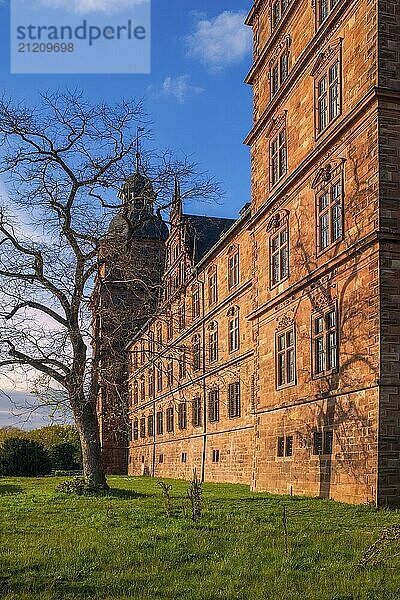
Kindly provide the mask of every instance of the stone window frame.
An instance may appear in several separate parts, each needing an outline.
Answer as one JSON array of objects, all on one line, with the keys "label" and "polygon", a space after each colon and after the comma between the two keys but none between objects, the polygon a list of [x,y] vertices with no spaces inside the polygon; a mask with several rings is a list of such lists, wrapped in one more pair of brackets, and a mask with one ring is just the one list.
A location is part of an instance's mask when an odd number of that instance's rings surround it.
[{"label": "stone window frame", "polygon": [[294,453],[294,448],[293,444],[294,440],[294,436],[292,435],[284,435],[278,436],[277,441],[276,454],[277,458],[285,460],[289,459],[293,459]]},{"label": "stone window frame", "polygon": [[156,342],[158,346],[159,351],[162,349],[163,345],[163,328],[162,323],[158,322],[156,326]]},{"label": "stone window frame", "polygon": [[139,435],[141,439],[144,439],[146,436],[146,418],[147,417],[143,416],[140,418],[139,425]]},{"label": "stone window frame", "polygon": [[[315,195],[315,229],[316,251],[317,257],[332,249],[336,245],[343,241],[344,237],[345,221],[345,209],[344,205],[345,197],[345,161],[343,158],[337,159],[333,158],[322,166],[318,171],[312,183],[312,187]],[[328,223],[330,242],[327,246],[321,248],[321,223],[320,219],[326,212],[328,215]],[[332,224],[332,208],[337,205],[340,207],[340,236],[333,238],[332,233],[333,229]],[[332,188],[338,184],[340,185],[340,191],[339,200],[333,199]],[[328,206],[321,210],[320,205],[321,198],[328,193]]]},{"label": "stone window frame", "polygon": [[[343,38],[339,38],[334,41],[322,52],[318,56],[314,64],[311,74],[314,80],[314,137],[316,141],[329,130],[332,126],[340,117],[343,111],[343,83],[342,52]],[[338,86],[338,110],[336,115],[332,116],[331,111],[331,95],[332,84],[330,81],[330,74],[332,67],[338,63],[338,74],[337,78]],[[319,90],[321,81],[326,80],[326,89],[325,93],[327,101],[326,105],[327,117],[326,125],[322,128],[320,126],[320,99],[321,95]]]},{"label": "stone window frame", "polygon": [[174,433],[175,420],[174,417],[174,409],[173,405],[171,405],[167,407],[166,412],[166,429],[167,433]]},{"label": "stone window frame", "polygon": [[[325,305],[320,307],[312,312],[311,317],[311,345],[312,367],[312,379],[319,379],[339,372],[340,344],[340,337],[339,316],[338,305],[336,301],[328,301]],[[323,339],[324,368],[317,371],[320,352],[317,356],[317,341]],[[327,368],[326,358],[330,347],[335,349],[335,363],[333,367]],[[333,312],[335,316],[335,325],[330,327],[326,319]],[[331,346],[328,342],[329,336],[335,333],[335,345]],[[317,320],[322,320],[323,326],[321,331],[317,325]]]},{"label": "stone window frame", "polygon": [[167,362],[167,367],[166,371],[167,379],[167,384],[169,388],[172,388],[174,383],[173,377],[174,377],[173,359],[169,359]]},{"label": "stone window frame", "polygon": [[164,431],[164,415],[163,410],[158,410],[156,414],[156,429],[157,435],[163,435]]},{"label": "stone window frame", "polygon": [[137,441],[139,438],[139,421],[136,417],[133,422],[133,441]]},{"label": "stone window frame", "polygon": [[314,431],[312,435],[312,456],[331,456],[333,453],[334,435],[333,428],[331,427],[322,430]]},{"label": "stone window frame", "polygon": [[192,287],[191,301],[192,307],[192,320],[195,320],[200,317],[200,286],[197,284]]},{"label": "stone window frame", "polygon": [[158,392],[162,392],[163,388],[163,363],[162,361],[158,361],[156,371],[157,393]]},{"label": "stone window frame", "polygon": [[228,418],[232,419],[235,418],[239,418],[241,415],[241,384],[239,379],[235,381],[228,384],[228,392],[227,390],[228,400],[227,404],[228,412]]},{"label": "stone window frame", "polygon": [[227,314],[228,320],[228,352],[231,354],[238,351],[240,348],[240,310],[238,306],[230,308]]},{"label": "stone window frame", "polygon": [[[273,216],[270,221],[267,228],[267,232],[270,232],[269,237],[269,254],[270,286],[271,290],[285,281],[290,278],[290,241],[289,218],[289,211],[284,211]],[[275,281],[274,276],[274,257],[278,255],[279,261],[279,270],[280,274],[279,278]],[[286,250],[286,270],[285,273],[282,269],[283,262],[282,255],[283,250]],[[274,249],[274,240],[278,237],[278,247]],[[285,231],[286,235],[286,240],[282,240],[282,235]]]},{"label": "stone window frame", "polygon": [[154,370],[152,366],[148,371],[148,393],[150,398],[153,398],[155,394],[155,387],[154,374]]},{"label": "stone window frame", "polygon": [[201,397],[198,396],[192,399],[192,426],[195,427],[201,427],[202,425],[202,406]]},{"label": "stone window frame", "polygon": [[[275,332],[275,375],[276,389],[280,390],[295,386],[297,383],[296,349],[296,328],[294,322],[291,325]],[[280,368],[279,361],[281,356],[284,356],[284,361],[285,381],[280,382],[279,372]],[[291,352],[293,359],[292,363],[293,365],[293,380],[288,381],[289,364],[288,353]],[[280,349],[279,341],[283,336],[285,340],[285,347]],[[292,337],[292,343],[288,346],[288,337],[291,333]]]},{"label": "stone window frame", "polygon": [[155,335],[154,331],[150,330],[148,334],[148,338],[149,356],[150,359],[153,358],[153,357],[155,353]]},{"label": "stone window frame", "polygon": [[191,342],[192,346],[192,368],[194,373],[201,370],[201,338],[200,334],[196,333],[192,338]]},{"label": "stone window frame", "polygon": [[178,348],[178,361],[179,365],[178,372],[179,380],[182,380],[186,378],[187,374],[187,366],[186,347],[183,345]]},{"label": "stone window frame", "polygon": [[209,423],[215,423],[219,422],[220,418],[220,392],[219,387],[216,386],[209,390],[208,395],[208,419]]},{"label": "stone window frame", "polygon": [[219,463],[220,461],[220,450],[218,449],[213,449],[212,460],[213,463]]},{"label": "stone window frame", "polygon": [[142,402],[144,402],[146,398],[146,386],[145,377],[143,373],[140,378],[139,393],[141,403]]},{"label": "stone window frame", "polygon": [[139,404],[139,385],[137,380],[136,378],[133,382],[132,387],[132,404],[135,406]]},{"label": "stone window frame", "polygon": [[[271,192],[288,174],[288,146],[287,123],[287,111],[284,111],[283,113],[271,119],[271,123],[266,133],[266,137],[268,138],[269,150],[269,187]],[[276,171],[276,179],[274,174]]]},{"label": "stone window frame", "polygon": [[178,429],[182,430],[186,430],[187,428],[187,402],[185,401],[180,401],[178,405]]},{"label": "stone window frame", "polygon": [[[273,55],[269,63],[268,77],[270,85],[270,100],[272,101],[277,94],[279,90],[288,78],[291,68],[291,54],[290,50],[291,44],[291,39],[290,35],[285,35],[278,43]],[[283,78],[282,69],[282,59],[285,55],[287,58],[287,65],[286,76]],[[277,86],[274,90],[274,81],[276,80],[275,73],[277,74]]]},{"label": "stone window frame", "polygon": [[[328,20],[331,16],[338,8],[341,4],[343,0],[312,0],[312,5],[315,15],[315,26],[316,30],[322,27]],[[325,7],[326,11],[324,14],[324,8]]]},{"label": "stone window frame", "polygon": [[227,253],[228,257],[228,261],[227,268],[228,276],[227,280],[228,284],[228,290],[231,290],[238,286],[240,282],[240,247],[236,244],[232,244],[229,248]]},{"label": "stone window frame", "polygon": [[218,272],[217,267],[218,266],[214,265],[209,268],[207,272],[208,280],[208,303],[210,307],[218,302]]},{"label": "stone window frame", "polygon": [[147,417],[147,427],[148,437],[154,437],[155,435],[155,424],[154,413],[151,412]]},{"label": "stone window frame", "polygon": [[219,357],[219,331],[218,322],[214,320],[210,323],[208,328],[209,330],[209,340],[208,347],[209,363],[211,364],[218,361]]},{"label": "stone window frame", "polygon": [[186,325],[186,308],[185,303],[183,300],[178,306],[178,331],[181,332],[185,329]]},{"label": "stone window frame", "polygon": [[284,17],[290,5],[293,0],[272,0],[270,10],[270,19],[271,33],[275,31]]}]

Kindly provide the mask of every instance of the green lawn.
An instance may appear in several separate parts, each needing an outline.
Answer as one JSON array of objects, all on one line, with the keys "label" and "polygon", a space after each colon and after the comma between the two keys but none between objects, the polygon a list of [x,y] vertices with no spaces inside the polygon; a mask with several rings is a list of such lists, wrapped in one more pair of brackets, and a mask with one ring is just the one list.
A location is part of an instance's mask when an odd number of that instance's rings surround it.
[{"label": "green lawn", "polygon": [[[203,517],[194,524],[184,513],[187,482],[171,482],[177,516],[167,517],[156,479],[114,477],[109,480],[112,490],[109,496],[93,498],[68,496],[55,491],[61,480],[56,478],[30,479],[0,479],[0,600],[105,599],[111,598],[209,600],[249,599],[254,600],[308,599],[329,600],[398,600],[400,596],[400,541],[394,541],[366,566],[359,566],[363,551],[380,537],[386,527],[400,524],[400,511],[380,511],[368,506],[353,507],[325,500],[282,497],[250,493],[246,486],[206,484],[204,488]],[[282,519],[284,504],[287,508],[289,549],[286,555]]]}]

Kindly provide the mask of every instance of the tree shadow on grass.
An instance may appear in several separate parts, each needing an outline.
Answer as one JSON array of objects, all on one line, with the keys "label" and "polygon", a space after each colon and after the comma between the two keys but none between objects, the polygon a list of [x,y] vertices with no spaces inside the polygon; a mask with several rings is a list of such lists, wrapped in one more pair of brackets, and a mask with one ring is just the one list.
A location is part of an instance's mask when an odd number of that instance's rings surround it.
[{"label": "tree shadow on grass", "polygon": [[18,485],[8,484],[2,484],[0,481],[0,496],[5,495],[9,495],[22,493],[23,492],[23,488],[22,487]]},{"label": "tree shadow on grass", "polygon": [[115,488],[111,488],[105,495],[108,497],[110,497],[129,500],[141,498],[145,498],[154,497],[154,494],[146,494],[134,491],[135,490],[130,490]]}]

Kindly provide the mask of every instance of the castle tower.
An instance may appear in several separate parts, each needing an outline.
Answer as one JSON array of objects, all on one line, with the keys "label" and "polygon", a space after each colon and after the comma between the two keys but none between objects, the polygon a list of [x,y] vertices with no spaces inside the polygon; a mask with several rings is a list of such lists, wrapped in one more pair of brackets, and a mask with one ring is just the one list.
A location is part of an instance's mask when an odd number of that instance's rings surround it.
[{"label": "castle tower", "polygon": [[127,452],[129,441],[128,355],[124,348],[129,340],[155,312],[161,293],[161,283],[165,260],[165,241],[168,235],[167,225],[154,212],[155,193],[151,181],[140,172],[140,155],[138,152],[136,172],[125,181],[120,192],[121,209],[111,222],[107,234],[100,247],[100,265],[96,291],[95,328],[100,360],[100,382],[98,412],[104,464],[107,473],[127,474]]}]

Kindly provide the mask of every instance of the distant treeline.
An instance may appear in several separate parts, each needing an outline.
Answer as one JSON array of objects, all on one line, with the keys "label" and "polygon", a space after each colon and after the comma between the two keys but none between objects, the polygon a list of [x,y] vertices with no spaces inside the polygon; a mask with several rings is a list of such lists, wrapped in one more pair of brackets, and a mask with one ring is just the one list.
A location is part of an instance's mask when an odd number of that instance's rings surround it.
[{"label": "distant treeline", "polygon": [[31,476],[46,475],[54,471],[67,471],[78,470],[82,469],[82,463],[79,436],[76,430],[73,426],[52,425],[29,431],[11,427],[0,428],[0,475],[7,476]]}]

